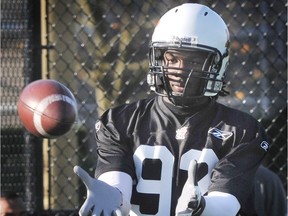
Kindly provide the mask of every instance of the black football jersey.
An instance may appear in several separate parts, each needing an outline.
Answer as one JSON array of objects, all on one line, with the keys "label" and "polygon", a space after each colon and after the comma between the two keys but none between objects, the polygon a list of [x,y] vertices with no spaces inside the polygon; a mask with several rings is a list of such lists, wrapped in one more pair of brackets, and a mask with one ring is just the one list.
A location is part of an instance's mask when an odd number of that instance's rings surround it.
[{"label": "black football jersey", "polygon": [[96,177],[107,171],[121,171],[130,175],[134,181],[133,191],[131,201],[132,206],[131,215],[143,215],[174,216],[177,202],[187,178],[187,170],[191,160],[197,160],[199,170],[197,178],[203,196],[212,191],[217,191],[229,193],[235,196],[242,206],[252,190],[255,172],[269,148],[264,130],[256,120],[249,115],[242,112],[212,101],[205,107],[198,112],[188,118],[181,124],[176,116],[163,102],[163,97],[157,97],[150,99],[146,99],[107,110],[95,124],[98,159],[95,173]]}]

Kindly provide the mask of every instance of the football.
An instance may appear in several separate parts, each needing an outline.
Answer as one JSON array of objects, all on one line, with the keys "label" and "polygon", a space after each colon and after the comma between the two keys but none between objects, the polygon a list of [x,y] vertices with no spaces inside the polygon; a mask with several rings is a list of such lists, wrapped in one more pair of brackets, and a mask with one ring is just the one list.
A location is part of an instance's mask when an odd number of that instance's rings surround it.
[{"label": "football", "polygon": [[55,80],[43,80],[45,79],[32,82],[25,87],[20,94],[17,104],[17,108],[20,119],[26,129],[31,133],[36,136],[44,138],[54,138],[63,135],[69,131],[75,122],[77,117],[77,103],[73,94],[66,86],[59,82]]}]

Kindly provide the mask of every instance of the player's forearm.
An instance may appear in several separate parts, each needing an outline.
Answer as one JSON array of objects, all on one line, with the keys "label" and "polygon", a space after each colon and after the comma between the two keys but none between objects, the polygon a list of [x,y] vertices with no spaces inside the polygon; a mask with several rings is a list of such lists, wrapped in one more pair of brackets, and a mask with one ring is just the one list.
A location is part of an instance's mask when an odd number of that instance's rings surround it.
[{"label": "player's forearm", "polygon": [[230,194],[221,192],[212,192],[208,194],[210,195],[204,196],[205,200],[205,208],[201,215],[204,216],[232,216],[237,214],[240,208],[240,205],[236,197]]}]

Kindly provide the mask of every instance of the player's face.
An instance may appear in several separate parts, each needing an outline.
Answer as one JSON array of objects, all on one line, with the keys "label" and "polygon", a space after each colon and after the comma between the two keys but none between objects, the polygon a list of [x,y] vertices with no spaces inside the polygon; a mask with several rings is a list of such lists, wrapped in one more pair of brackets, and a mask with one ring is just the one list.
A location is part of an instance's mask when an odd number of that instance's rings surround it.
[{"label": "player's face", "polygon": [[[184,90],[186,95],[187,93],[192,96],[198,94],[201,83],[201,80],[194,76],[199,76],[201,75],[200,71],[204,68],[202,68],[207,56],[207,54],[203,52],[196,51],[192,52],[185,51],[167,50],[164,54],[164,63],[167,68],[166,72],[170,85],[171,89],[174,94],[180,94],[178,95],[184,94]],[[193,72],[193,78],[191,75]]]}]

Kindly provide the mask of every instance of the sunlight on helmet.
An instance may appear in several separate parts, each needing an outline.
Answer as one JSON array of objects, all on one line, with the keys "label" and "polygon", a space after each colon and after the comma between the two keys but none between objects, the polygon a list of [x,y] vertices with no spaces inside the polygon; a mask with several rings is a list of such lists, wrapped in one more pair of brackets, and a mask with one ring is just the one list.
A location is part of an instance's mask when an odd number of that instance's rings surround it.
[{"label": "sunlight on helmet", "polygon": [[226,24],[219,15],[209,8],[203,5],[195,4],[184,4],[170,10],[161,17],[155,28],[151,42],[149,56],[149,72],[147,76],[147,81],[151,90],[160,95],[167,96],[174,104],[182,106],[188,106],[196,100],[202,97],[210,97],[217,96],[219,92],[223,90],[224,74],[229,61],[228,48],[229,50],[229,33]]}]

